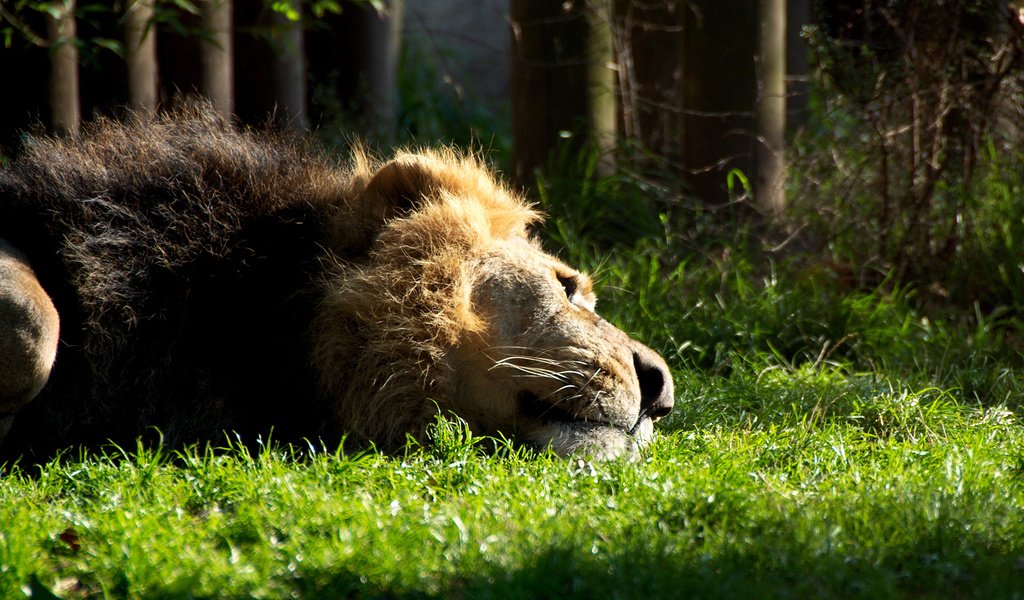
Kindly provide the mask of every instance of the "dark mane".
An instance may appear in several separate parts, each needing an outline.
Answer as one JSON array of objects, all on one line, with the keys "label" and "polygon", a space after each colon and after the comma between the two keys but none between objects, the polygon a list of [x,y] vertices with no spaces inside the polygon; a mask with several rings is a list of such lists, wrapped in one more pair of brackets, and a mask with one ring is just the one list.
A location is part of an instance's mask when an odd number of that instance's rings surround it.
[{"label": "dark mane", "polygon": [[[26,253],[62,316],[61,348],[52,384],[17,416],[20,427],[3,443],[4,450],[38,451],[39,438],[19,438],[15,432],[39,430],[25,424],[33,419],[54,429],[52,438],[87,443],[134,436],[146,425],[156,425],[172,439],[178,431],[216,433],[223,429],[267,431],[268,404],[311,402],[313,377],[309,372],[306,332],[317,297],[323,221],[344,195],[344,170],[299,141],[235,129],[198,104],[146,123],[97,122],[75,138],[32,140],[15,164],[0,172],[0,236]],[[316,411],[311,407],[286,413],[315,420]],[[286,419],[276,418],[273,424],[283,436],[290,427]],[[183,411],[182,402],[196,404]]]}]

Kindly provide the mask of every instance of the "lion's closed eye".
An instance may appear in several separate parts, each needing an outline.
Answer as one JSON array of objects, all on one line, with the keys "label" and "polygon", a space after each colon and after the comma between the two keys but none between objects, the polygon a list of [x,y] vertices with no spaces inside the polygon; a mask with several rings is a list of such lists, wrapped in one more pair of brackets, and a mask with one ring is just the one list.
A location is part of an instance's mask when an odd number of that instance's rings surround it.
[{"label": "lion's closed eye", "polygon": [[568,300],[572,304],[592,312],[595,310],[596,300],[594,296],[591,281],[584,273],[575,273],[558,270],[555,273],[557,281],[561,285]]},{"label": "lion's closed eye", "polygon": [[580,281],[579,276],[574,274],[556,273],[556,276],[559,282],[562,286],[565,292],[567,298],[571,301],[578,290]]}]

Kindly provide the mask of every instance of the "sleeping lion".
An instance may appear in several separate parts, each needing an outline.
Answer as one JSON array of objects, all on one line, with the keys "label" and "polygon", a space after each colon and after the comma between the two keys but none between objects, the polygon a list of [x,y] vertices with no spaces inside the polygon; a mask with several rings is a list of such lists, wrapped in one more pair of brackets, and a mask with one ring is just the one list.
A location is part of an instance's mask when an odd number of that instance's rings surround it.
[{"label": "sleeping lion", "polygon": [[570,455],[606,458],[631,454],[652,438],[652,424],[673,409],[673,384],[664,359],[597,315],[590,279],[545,252],[528,230],[540,217],[528,203],[495,180],[477,160],[448,151],[402,153],[382,164],[357,151],[349,166],[341,166],[299,141],[234,128],[198,105],[144,123],[98,122],[74,139],[31,139],[20,158],[0,171],[0,456],[47,457],[65,447],[131,441],[157,431],[170,444],[222,439],[225,431],[249,437],[272,434],[275,440],[344,439],[388,450],[420,438],[439,413],[458,415],[476,435],[502,435],[526,445]]}]

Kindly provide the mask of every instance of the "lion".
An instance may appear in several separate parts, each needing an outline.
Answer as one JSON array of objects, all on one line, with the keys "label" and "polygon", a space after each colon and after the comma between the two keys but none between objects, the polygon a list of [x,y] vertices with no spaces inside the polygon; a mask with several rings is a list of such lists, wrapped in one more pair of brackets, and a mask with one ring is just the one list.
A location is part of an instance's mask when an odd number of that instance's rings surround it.
[{"label": "lion", "polygon": [[633,454],[652,439],[653,423],[670,413],[674,400],[671,373],[661,356],[597,315],[591,278],[544,251],[531,229],[542,221],[538,210],[495,177],[476,156],[449,149],[400,152],[384,162],[357,147],[344,165],[303,140],[233,126],[200,103],[149,119],[99,120],[72,138],[30,138],[20,156],[0,172],[0,455],[44,458],[69,447],[128,442],[158,432],[164,443],[186,444],[221,438],[229,431],[247,439],[346,441],[392,451],[424,436],[438,415],[456,415],[476,436],[499,436],[560,455],[606,458]]}]

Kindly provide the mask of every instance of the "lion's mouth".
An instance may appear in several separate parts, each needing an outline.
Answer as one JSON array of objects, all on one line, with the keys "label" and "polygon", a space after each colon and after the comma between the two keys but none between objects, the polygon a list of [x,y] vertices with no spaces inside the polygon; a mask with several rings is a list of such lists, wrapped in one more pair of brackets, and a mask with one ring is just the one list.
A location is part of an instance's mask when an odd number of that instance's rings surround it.
[{"label": "lion's mouth", "polygon": [[646,416],[642,410],[636,421],[631,427],[605,420],[589,418],[542,400],[537,394],[527,391],[520,391],[517,396],[517,402],[520,414],[528,419],[545,423],[555,423],[587,428],[610,428],[621,432],[631,437],[635,436]]}]

